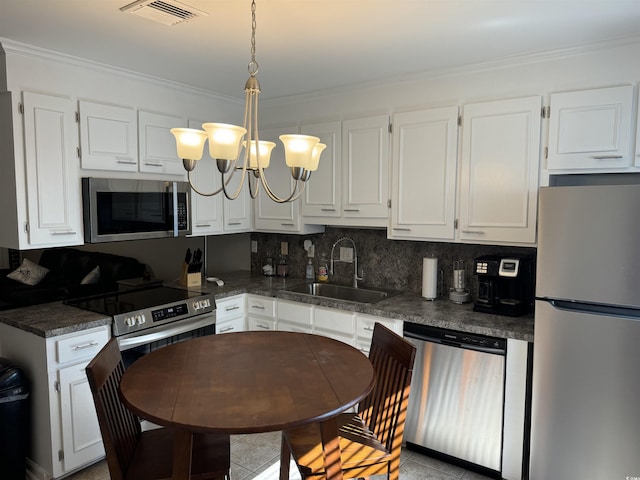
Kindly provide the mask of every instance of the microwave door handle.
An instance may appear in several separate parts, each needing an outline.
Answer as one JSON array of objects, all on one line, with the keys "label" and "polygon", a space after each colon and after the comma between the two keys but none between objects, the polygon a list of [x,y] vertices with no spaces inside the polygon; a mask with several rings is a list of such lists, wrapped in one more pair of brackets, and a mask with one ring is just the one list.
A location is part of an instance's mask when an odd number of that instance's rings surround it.
[{"label": "microwave door handle", "polygon": [[178,193],[177,182],[174,181],[172,190],[173,202],[173,236],[178,238]]}]

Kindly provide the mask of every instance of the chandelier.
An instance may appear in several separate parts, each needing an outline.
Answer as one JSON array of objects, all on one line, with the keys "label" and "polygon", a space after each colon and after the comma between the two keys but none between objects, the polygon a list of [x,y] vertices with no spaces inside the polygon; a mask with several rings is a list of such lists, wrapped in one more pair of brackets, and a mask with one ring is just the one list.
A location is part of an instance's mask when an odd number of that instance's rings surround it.
[{"label": "chandelier", "polygon": [[[243,127],[221,123],[204,123],[201,130],[186,128],[172,128],[171,133],[175,136],[178,156],[182,158],[191,188],[200,195],[212,196],[222,192],[230,200],[237,199],[245,183],[245,177],[252,198],[256,199],[261,184],[270,199],[278,203],[290,202],[299,199],[312,172],[318,168],[320,155],[326,147],[318,137],[292,134],[278,136],[284,146],[286,163],[295,182],[292,191],[287,196],[279,197],[268,185],[264,171],[269,166],[271,152],[276,145],[274,142],[260,140],[258,128],[258,98],[260,91],[260,85],[256,77],[259,67],[255,59],[256,3],[252,0],[251,7],[252,20],[251,43],[251,58],[248,66],[249,78],[245,85],[245,106]],[[191,174],[202,157],[204,145],[208,139],[209,155],[215,160],[217,168],[221,175],[221,187],[213,192],[202,192],[193,185]],[[235,191],[229,191],[227,187],[234,174],[240,174],[241,178]]]}]

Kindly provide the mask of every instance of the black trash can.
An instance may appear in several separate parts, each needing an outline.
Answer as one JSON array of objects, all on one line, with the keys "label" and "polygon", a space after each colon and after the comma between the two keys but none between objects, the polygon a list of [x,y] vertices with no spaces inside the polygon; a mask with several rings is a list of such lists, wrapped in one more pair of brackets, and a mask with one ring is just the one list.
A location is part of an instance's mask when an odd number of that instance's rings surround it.
[{"label": "black trash can", "polygon": [[29,385],[25,374],[19,367],[12,365],[9,360],[0,357],[0,477],[4,480],[26,480],[26,459],[29,446],[30,419],[29,396]]}]

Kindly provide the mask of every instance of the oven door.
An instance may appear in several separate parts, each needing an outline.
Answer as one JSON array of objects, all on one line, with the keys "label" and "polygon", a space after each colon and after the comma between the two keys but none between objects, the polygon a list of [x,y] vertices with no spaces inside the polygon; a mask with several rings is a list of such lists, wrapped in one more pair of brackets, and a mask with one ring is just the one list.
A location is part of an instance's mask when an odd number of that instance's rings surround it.
[{"label": "oven door", "polygon": [[216,315],[215,311],[210,313],[200,315],[157,326],[117,337],[122,356],[126,368],[137,359],[161,347],[182,341],[207,335],[215,334],[215,327]]}]

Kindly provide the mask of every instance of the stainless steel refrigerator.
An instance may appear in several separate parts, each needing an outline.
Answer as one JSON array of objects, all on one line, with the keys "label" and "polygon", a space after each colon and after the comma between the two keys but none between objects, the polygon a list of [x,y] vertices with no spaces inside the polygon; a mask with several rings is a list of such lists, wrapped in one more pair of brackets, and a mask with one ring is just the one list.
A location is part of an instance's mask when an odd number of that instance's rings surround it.
[{"label": "stainless steel refrigerator", "polygon": [[592,480],[623,480],[640,477],[640,185],[600,185],[596,186],[569,186],[541,188],[539,200],[539,239],[537,260],[530,475],[531,480],[577,479]]}]

